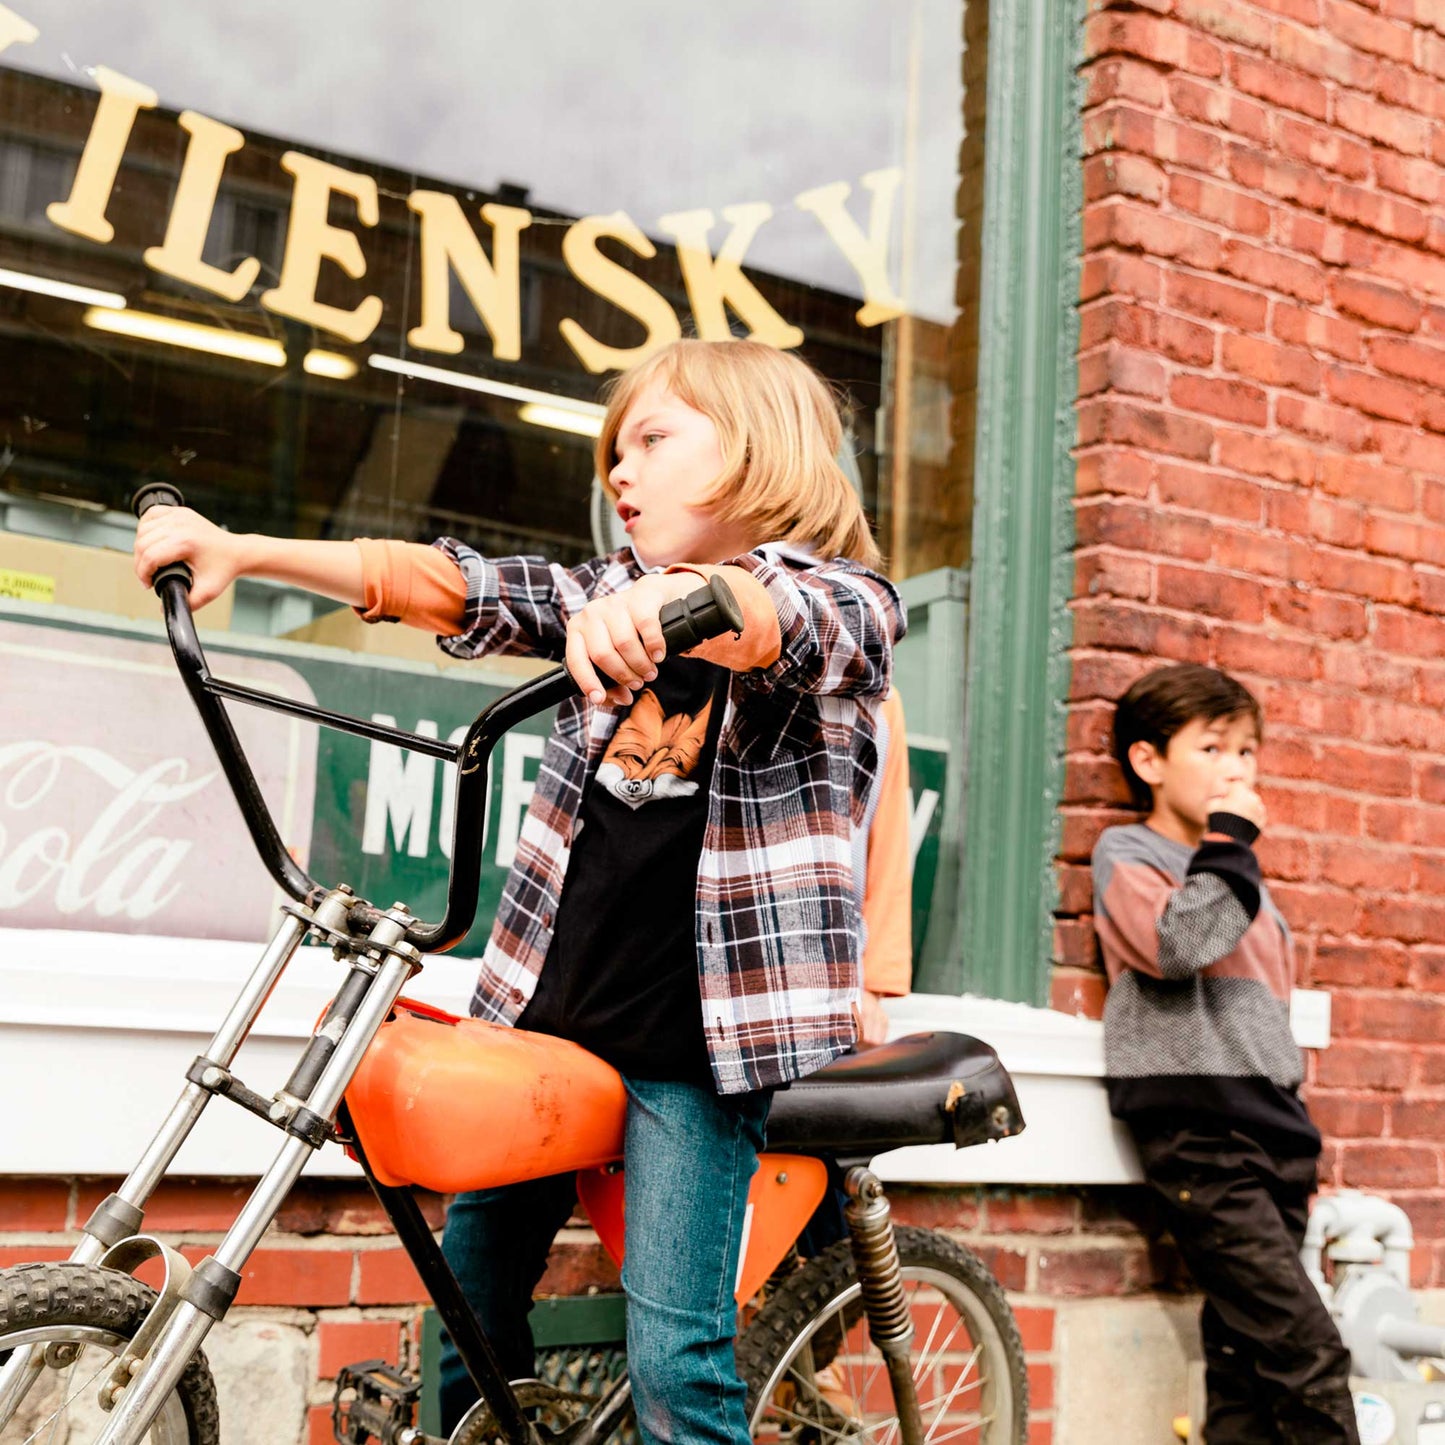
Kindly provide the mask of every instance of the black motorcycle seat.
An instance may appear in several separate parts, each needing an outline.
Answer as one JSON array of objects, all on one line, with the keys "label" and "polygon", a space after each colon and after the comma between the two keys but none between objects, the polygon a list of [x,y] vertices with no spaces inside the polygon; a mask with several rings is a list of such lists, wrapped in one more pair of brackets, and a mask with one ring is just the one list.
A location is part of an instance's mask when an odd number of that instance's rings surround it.
[{"label": "black motorcycle seat", "polygon": [[911,1035],[882,1046],[851,1053],[775,1094],[767,1126],[767,1148],[784,1152],[833,1154],[842,1159],[856,1159],[903,1146],[947,1143],[962,1147],[1019,1133],[1025,1125],[1009,1075],[992,1047],[970,1036],[946,1031]]}]

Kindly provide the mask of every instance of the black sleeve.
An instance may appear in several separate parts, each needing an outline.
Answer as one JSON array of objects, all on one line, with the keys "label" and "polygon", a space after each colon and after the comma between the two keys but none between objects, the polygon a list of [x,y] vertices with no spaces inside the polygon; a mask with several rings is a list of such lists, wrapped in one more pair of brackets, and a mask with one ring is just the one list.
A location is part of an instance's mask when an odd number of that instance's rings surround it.
[{"label": "black sleeve", "polygon": [[1260,903],[1261,871],[1251,845],[1259,835],[1259,829],[1250,821],[1234,814],[1216,812],[1209,815],[1207,835],[1192,857],[1188,870],[1189,876],[1205,873],[1214,875],[1227,885],[1251,920],[1258,914]]}]

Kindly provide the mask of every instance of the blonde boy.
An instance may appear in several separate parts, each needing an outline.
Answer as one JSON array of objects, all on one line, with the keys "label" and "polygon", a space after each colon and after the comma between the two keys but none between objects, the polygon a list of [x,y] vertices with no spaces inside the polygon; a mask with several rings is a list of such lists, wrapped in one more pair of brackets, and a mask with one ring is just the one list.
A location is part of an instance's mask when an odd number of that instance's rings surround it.
[{"label": "blonde boy", "polygon": [[[890,684],[892,644],[905,627],[897,591],[872,569],[878,556],[857,498],[836,462],[841,420],[828,386],[798,358],[752,342],[685,342],[666,348],[618,380],[605,416],[596,459],[632,548],[570,569],[533,557],[485,558],[460,542],[309,542],[223,533],[184,509],[155,509],[142,519],[135,553],[142,582],[171,561],[190,562],[198,607],[242,573],[290,582],[353,604],[370,620],[401,620],[437,633],[444,650],[465,657],[506,651],[566,660],[580,693],[559,708],[473,998],[475,1015],[574,1039],[617,1066],[627,1086],[626,1233],[627,1348],[639,1426],[646,1441],[744,1445],[749,1436],[733,1353],[733,1298],[747,1194],[774,1087],[810,1073],[846,1050],[855,1038],[861,940],[852,846],[874,782],[876,711]],[[453,1207],[447,1252],[511,1375],[533,1372],[527,1311],[553,1235],[572,1208],[571,1178],[463,1197]],[[743,606],[745,629],[682,658],[665,658],[657,613],[720,570]]]}]

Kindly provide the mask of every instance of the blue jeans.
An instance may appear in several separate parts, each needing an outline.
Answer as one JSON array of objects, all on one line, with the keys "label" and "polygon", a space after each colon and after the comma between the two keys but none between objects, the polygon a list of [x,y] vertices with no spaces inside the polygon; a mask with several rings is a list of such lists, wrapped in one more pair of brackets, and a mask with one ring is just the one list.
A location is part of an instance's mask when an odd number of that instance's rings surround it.
[{"label": "blue jeans", "polygon": [[[764,1138],[770,1092],[723,1097],[700,1085],[627,1079],[624,1290],[627,1296],[627,1355],[640,1431],[651,1445],[744,1445],[749,1436],[732,1346],[736,1329],[735,1287],[749,1185]],[[448,1213],[442,1248],[511,1379],[534,1373],[532,1342],[526,1316],[551,1243],[575,1202],[574,1177],[568,1175],[457,1196]],[[442,1425],[449,1433],[476,1395],[451,1342],[444,1337],[441,1365]]]}]

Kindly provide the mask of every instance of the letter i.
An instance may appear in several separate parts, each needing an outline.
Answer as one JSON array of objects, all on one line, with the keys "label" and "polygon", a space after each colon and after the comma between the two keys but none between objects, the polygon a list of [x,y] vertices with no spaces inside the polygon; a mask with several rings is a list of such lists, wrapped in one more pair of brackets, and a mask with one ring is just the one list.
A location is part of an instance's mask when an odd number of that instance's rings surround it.
[{"label": "letter i", "polygon": [[81,157],[69,200],[47,205],[46,216],[57,226],[97,242],[107,243],[113,239],[114,228],[104,215],[137,113],[157,106],[159,96],[151,89],[103,66],[93,71],[102,95]]}]

